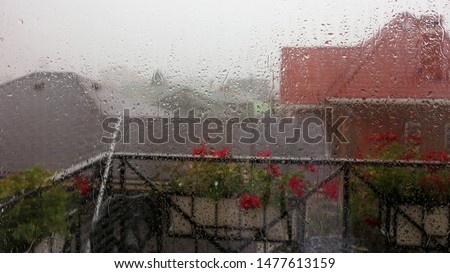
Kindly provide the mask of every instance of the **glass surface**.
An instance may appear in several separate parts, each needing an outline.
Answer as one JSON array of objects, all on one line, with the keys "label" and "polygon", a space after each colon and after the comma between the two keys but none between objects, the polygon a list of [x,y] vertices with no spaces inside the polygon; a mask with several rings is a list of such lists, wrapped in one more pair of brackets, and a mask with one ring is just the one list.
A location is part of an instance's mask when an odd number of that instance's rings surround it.
[{"label": "glass surface", "polygon": [[136,1],[3,1],[0,6],[0,252],[320,252],[449,251],[450,149],[450,44],[449,31],[450,5],[448,1],[293,1],[227,1],[219,3],[204,0]]}]

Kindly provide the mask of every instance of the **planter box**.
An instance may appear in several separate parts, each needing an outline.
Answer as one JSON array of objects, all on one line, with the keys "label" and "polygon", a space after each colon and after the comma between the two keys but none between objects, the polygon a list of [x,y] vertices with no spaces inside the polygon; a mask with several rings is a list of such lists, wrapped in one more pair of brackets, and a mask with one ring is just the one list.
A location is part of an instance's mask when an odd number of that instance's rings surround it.
[{"label": "planter box", "polygon": [[[178,196],[174,195],[169,197],[180,209],[199,225],[201,225],[207,233],[219,239],[230,240],[228,239],[239,238],[252,240],[258,232],[264,229],[265,224],[269,223],[280,217],[280,208],[269,205],[265,209],[261,208],[241,209],[238,198],[230,198],[222,199],[216,202],[208,198],[202,197]],[[291,225],[292,240],[296,235],[296,230],[294,220],[295,209],[293,213],[280,220],[273,227],[266,229],[266,240],[283,241],[289,240],[288,226]],[[189,235],[193,233],[193,228],[189,222],[178,212],[174,208],[170,208],[170,214],[169,233],[180,235]]]}]

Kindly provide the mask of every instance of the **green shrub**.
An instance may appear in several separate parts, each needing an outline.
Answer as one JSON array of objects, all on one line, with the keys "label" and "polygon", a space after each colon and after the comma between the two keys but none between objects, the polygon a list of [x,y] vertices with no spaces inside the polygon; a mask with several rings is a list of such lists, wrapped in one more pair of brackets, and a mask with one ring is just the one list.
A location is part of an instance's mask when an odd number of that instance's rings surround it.
[{"label": "green shrub", "polygon": [[[11,208],[0,214],[0,249],[4,252],[20,252],[25,251],[46,237],[56,233],[63,235],[68,235],[71,223],[67,219],[72,201],[76,194],[74,191],[70,192],[62,186],[57,186],[48,190],[26,198],[20,201]],[[0,195],[4,201],[9,197],[16,195],[20,195],[30,190],[38,189],[51,184],[48,178],[52,174],[39,166],[35,166],[19,174],[13,174],[0,181]]]}]

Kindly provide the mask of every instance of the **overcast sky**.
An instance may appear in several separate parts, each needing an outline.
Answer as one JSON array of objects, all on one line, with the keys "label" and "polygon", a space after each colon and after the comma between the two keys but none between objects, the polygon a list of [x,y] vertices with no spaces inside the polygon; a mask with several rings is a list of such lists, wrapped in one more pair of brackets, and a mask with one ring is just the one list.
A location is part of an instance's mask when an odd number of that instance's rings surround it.
[{"label": "overcast sky", "polygon": [[0,0],[0,83],[39,70],[73,71],[95,79],[102,76],[98,73],[108,67],[122,65],[148,78],[155,69],[160,69],[174,80],[188,83],[193,80],[205,83],[212,79],[219,83],[227,77],[244,77],[250,74],[268,78],[271,72],[278,74],[280,50],[282,46],[333,46],[354,45],[368,38],[398,13],[406,11],[419,15],[433,11],[450,19],[450,1],[360,0],[272,0],[229,0],[225,1],[201,0],[144,0],[140,1],[106,0],[76,0],[72,1],[50,0]]}]

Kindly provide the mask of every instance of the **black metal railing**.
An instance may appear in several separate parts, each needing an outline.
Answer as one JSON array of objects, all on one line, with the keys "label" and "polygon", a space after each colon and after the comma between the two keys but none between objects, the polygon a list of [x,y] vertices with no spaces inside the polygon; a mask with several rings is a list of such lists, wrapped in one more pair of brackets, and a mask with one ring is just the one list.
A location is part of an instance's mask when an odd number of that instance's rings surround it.
[{"label": "black metal railing", "polygon": [[[70,216],[78,218],[72,230],[73,236],[67,238],[64,251],[71,252],[93,251],[98,252],[132,252],[150,251],[161,252],[178,250],[173,248],[167,250],[168,238],[193,239],[193,248],[186,251],[203,251],[199,244],[207,244],[214,247],[212,251],[229,252],[256,251],[255,247],[247,249],[256,243],[262,244],[262,251],[269,251],[271,244],[277,246],[278,251],[287,251],[300,252],[305,251],[305,239],[307,235],[307,213],[308,201],[313,195],[318,194],[326,183],[337,177],[342,177],[341,222],[340,232],[341,243],[339,251],[347,252],[352,251],[352,245],[350,217],[352,213],[350,203],[352,197],[351,182],[353,180],[363,184],[376,196],[380,199],[378,213],[380,222],[384,223],[378,227],[383,233],[385,240],[385,250],[390,251],[400,248],[427,251],[450,251],[450,204],[444,203],[441,207],[446,205],[448,220],[445,240],[429,234],[422,219],[419,221],[412,216],[395,200],[390,200],[361,173],[360,167],[377,166],[407,168],[421,168],[425,167],[446,168],[450,166],[449,162],[410,161],[402,160],[393,161],[352,159],[327,159],[276,157],[265,158],[245,156],[237,156],[222,158],[210,156],[201,157],[189,155],[166,154],[104,153],[65,170],[51,178],[52,185],[30,191],[10,199],[0,204],[0,213],[5,213],[22,199],[39,194],[80,173],[87,173],[92,177],[92,181],[106,181],[105,197],[98,199],[95,205],[101,213],[97,222],[88,220],[93,216],[92,208],[85,206]],[[231,163],[270,164],[313,164],[324,167],[329,167],[328,175],[316,183],[315,187],[300,197],[292,199],[289,206],[272,220],[265,219],[261,227],[250,229],[217,225],[217,220],[212,226],[199,223],[192,213],[184,209],[159,187],[157,181],[152,180],[151,173],[143,171],[139,166],[148,162],[162,162],[165,161],[201,161]],[[398,243],[396,231],[399,217],[406,223],[420,232],[420,244],[412,246]],[[170,220],[174,213],[190,226],[190,234],[179,234],[170,231]],[[284,240],[272,240],[268,238],[268,231],[282,221],[287,221],[289,227]],[[218,236],[218,230],[227,230],[252,232],[250,236]],[[136,206],[144,207],[143,212],[132,221],[130,217],[137,213]],[[141,194],[150,191],[154,194]],[[105,169],[109,170],[103,178]],[[215,216],[218,213],[216,205]],[[134,242],[129,245],[128,240]]]}]

